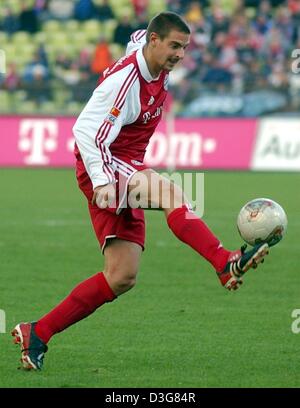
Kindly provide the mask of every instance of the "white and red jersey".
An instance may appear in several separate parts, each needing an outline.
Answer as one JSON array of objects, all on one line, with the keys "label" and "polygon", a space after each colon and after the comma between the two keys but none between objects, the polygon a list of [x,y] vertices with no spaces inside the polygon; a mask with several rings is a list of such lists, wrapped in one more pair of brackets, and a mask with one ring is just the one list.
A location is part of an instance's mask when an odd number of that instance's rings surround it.
[{"label": "white and red jersey", "polygon": [[100,79],[99,84],[75,123],[73,130],[76,142],[75,154],[81,157],[94,188],[97,186],[115,182],[114,173],[114,158],[127,161],[131,160],[142,162],[150,139],[161,118],[163,106],[167,93],[168,75],[166,71],[161,72],[158,78],[152,78],[143,55],[143,46],[145,42],[145,30],[140,30],[131,35],[131,40],[127,47],[127,55],[108,68]]}]

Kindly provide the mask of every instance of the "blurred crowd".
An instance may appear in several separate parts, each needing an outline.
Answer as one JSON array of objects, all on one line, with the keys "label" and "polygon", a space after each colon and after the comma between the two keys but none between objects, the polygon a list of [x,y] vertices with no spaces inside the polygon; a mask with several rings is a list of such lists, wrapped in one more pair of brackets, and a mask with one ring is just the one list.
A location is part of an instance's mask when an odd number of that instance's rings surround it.
[{"label": "blurred crowd", "polygon": [[[300,111],[300,74],[293,73],[291,69],[292,61],[291,57],[293,49],[300,49],[300,0],[261,0],[165,0],[160,8],[177,12],[185,17],[192,30],[191,42],[183,62],[171,75],[171,90],[175,104],[175,111],[179,114],[201,95],[225,95],[240,96],[258,91],[274,91],[283,96],[286,102],[280,110],[295,112]],[[151,15],[150,6],[151,0],[131,0],[127,2],[130,12],[120,16],[115,13],[117,0],[37,0],[30,2],[20,1],[20,11],[16,12],[10,8],[8,1],[0,19],[0,31],[12,39],[18,32],[29,33],[29,38],[43,32],[45,24],[53,19],[60,22],[76,21],[80,30],[81,25],[90,20],[104,23],[114,21],[110,40],[99,32],[96,41],[83,45],[77,53],[71,55],[66,48],[49,57],[46,42],[40,41],[29,60],[21,67],[17,62],[18,56],[7,61],[7,70],[5,75],[0,76],[0,91],[13,96],[17,91],[24,103],[30,100],[39,111],[43,113],[43,106],[51,106],[53,111],[62,109],[59,103],[63,100],[63,106],[77,104],[74,109],[79,110],[88,99],[96,84],[99,76],[109,64],[121,56],[132,32],[137,29],[146,28]],[[7,97],[2,100],[2,106],[8,99]],[[61,98],[62,93],[67,96]]]}]

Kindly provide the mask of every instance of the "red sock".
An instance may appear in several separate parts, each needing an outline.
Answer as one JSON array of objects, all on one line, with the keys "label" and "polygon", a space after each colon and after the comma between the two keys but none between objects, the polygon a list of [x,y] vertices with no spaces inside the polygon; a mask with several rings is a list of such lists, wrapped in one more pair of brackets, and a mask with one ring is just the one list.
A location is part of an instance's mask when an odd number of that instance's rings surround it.
[{"label": "red sock", "polygon": [[40,319],[35,326],[35,331],[38,337],[46,344],[54,334],[62,331],[71,325],[83,319],[92,313],[104,303],[113,301],[116,297],[109,286],[103,273],[101,272],[78,284],[67,297],[51,311]]},{"label": "red sock", "polygon": [[185,206],[176,209],[169,214],[167,220],[169,227],[179,239],[190,246],[212,264],[217,271],[222,271],[226,265],[230,251],[225,250],[220,242],[213,234],[203,221],[193,213],[188,211],[187,207]]}]

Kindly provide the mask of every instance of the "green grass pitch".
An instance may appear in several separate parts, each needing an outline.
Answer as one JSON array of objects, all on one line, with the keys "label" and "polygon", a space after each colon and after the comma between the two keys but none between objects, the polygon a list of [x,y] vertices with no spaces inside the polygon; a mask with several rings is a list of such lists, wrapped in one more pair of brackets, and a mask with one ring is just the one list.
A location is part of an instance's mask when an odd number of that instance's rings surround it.
[{"label": "green grass pitch", "polygon": [[300,174],[278,173],[206,172],[205,177],[205,220],[228,248],[236,249],[241,243],[236,227],[236,216],[242,205],[252,198],[264,196],[279,202],[286,210],[289,222],[287,235],[280,244],[272,249],[264,264],[246,275],[244,285],[234,294],[221,287],[211,266],[189,248],[177,240],[168,229],[161,212],[148,212],[146,250],[143,255],[137,286],[114,302],[103,307],[86,319],[51,339],[43,372],[26,372],[18,370],[19,348],[12,344],[11,330],[17,322],[37,319],[58,303],[80,281],[102,269],[103,260],[91,227],[84,197],[78,190],[73,170],[32,170],[0,169],[1,198],[0,203],[0,251],[1,257],[0,308],[6,312],[6,333],[0,333],[0,387],[265,387],[300,387],[299,335],[292,332],[292,311],[300,308],[299,232],[300,218]]}]

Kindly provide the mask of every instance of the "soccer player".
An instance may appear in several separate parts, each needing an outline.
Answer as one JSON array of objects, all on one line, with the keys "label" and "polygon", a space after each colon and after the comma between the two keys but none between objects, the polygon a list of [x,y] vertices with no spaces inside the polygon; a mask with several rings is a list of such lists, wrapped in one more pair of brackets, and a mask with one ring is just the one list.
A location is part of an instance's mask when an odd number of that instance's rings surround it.
[{"label": "soccer player", "polygon": [[[125,56],[104,72],[96,89],[74,125],[76,168],[78,184],[88,201],[89,212],[95,232],[105,258],[104,271],[90,277],[76,286],[66,298],[51,311],[36,322],[19,323],[12,332],[15,342],[21,345],[22,365],[27,369],[41,369],[48,342],[52,336],[91,314],[104,303],[111,302],[134,286],[144,243],[145,228],[143,208],[158,208],[163,210],[169,227],[174,234],[212,264],[222,285],[229,290],[236,290],[242,282],[242,275],[251,267],[255,268],[263,260],[269,249],[267,244],[258,245],[246,252],[244,247],[234,252],[225,249],[206,224],[190,210],[188,202],[180,188],[143,164],[144,154],[150,138],[161,119],[163,104],[167,94],[169,72],[182,60],[190,39],[190,29],[179,15],[169,12],[163,12],[154,17],[146,30],[140,30],[132,34]],[[138,187],[139,209],[129,205],[130,194]]]}]

